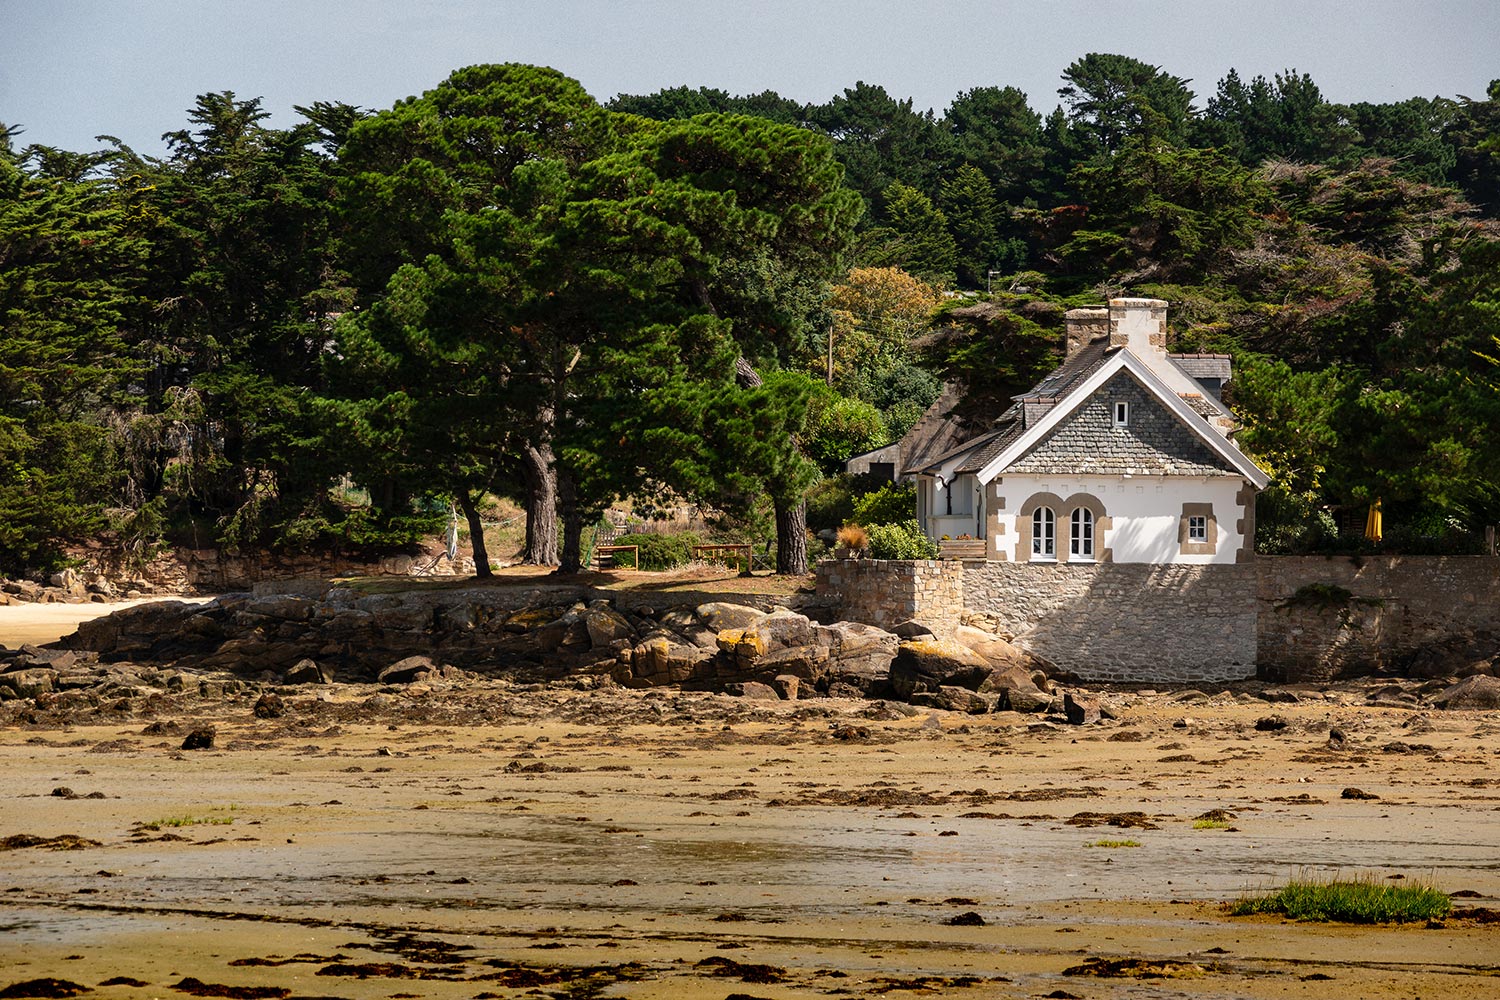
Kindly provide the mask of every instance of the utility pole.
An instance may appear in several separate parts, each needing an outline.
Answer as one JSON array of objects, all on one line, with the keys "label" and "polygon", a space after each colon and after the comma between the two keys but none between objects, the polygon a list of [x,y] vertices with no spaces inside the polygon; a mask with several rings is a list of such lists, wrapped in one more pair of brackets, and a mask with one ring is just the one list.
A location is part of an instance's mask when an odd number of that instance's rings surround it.
[{"label": "utility pole", "polygon": [[833,365],[833,343],[834,325],[831,320],[828,327],[827,346],[827,355],[826,384],[832,387]]}]

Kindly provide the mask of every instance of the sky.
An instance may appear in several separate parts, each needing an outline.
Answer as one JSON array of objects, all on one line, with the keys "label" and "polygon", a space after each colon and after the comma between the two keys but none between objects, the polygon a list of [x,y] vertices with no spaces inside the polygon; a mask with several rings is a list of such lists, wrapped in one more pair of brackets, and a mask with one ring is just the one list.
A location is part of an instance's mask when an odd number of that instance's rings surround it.
[{"label": "sky", "polygon": [[1489,81],[1500,76],[1500,0],[1027,0],[944,2],[913,0],[737,0],[431,0],[0,0],[0,123],[24,128],[16,144],[40,143],[78,151],[100,148],[95,135],[112,134],[143,153],[162,153],[161,133],[186,126],[185,112],[201,93],[231,90],[240,98],[261,97],[271,125],[288,126],[299,120],[292,107],[328,99],[378,109],[435,86],[456,68],[481,62],[523,62],[552,66],[578,80],[599,100],[680,85],[713,87],[740,94],[772,90],[799,101],[822,103],[861,80],[941,114],[956,95],[977,86],[1017,86],[1043,114],[1056,106],[1061,72],[1089,51],[1130,55],[1192,80],[1200,105],[1232,67],[1246,80],[1294,68],[1311,76],[1329,101],[1391,102],[1414,96],[1484,97]]}]

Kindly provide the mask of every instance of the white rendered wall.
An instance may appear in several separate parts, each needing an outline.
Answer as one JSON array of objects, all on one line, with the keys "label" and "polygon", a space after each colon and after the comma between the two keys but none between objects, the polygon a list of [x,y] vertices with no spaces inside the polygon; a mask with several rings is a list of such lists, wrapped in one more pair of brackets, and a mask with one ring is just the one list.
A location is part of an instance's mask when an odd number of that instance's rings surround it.
[{"label": "white rendered wall", "polygon": [[[1035,493],[1051,493],[1065,500],[1076,493],[1087,493],[1099,499],[1110,521],[1109,530],[1095,531],[1096,558],[1108,547],[1115,563],[1171,563],[1186,564],[1235,563],[1243,540],[1236,528],[1243,514],[1237,498],[1244,482],[1238,477],[1182,477],[1136,476],[1131,478],[1070,476],[1004,476],[997,486],[998,493],[1005,501],[1004,508],[995,511],[1001,529],[993,539],[1000,557],[1010,561],[1028,561],[1029,554],[1015,552],[1020,535],[1016,512]],[[1184,503],[1212,503],[1217,540],[1214,553],[1186,555],[1180,552],[1179,529]],[[1057,548],[1060,554],[1068,547],[1071,507],[1055,511]]]}]

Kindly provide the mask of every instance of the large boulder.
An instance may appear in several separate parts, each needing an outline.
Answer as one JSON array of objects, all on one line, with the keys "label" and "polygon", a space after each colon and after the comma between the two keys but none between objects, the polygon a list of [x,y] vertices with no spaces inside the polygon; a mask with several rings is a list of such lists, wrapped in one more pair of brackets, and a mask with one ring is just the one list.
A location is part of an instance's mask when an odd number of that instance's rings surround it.
[{"label": "large boulder", "polygon": [[978,686],[978,693],[997,695],[996,709],[1030,713],[1046,711],[1053,705],[1052,697],[1037,687],[1031,673],[1016,666],[993,669]]},{"label": "large boulder", "polygon": [[1433,703],[1446,710],[1493,710],[1500,709],[1500,678],[1477,674],[1466,678],[1447,688],[1432,699]]},{"label": "large boulder", "polygon": [[33,668],[9,671],[0,675],[0,692],[5,692],[16,698],[32,698],[54,691],[57,672],[48,668]]},{"label": "large boulder", "polygon": [[960,625],[952,632],[952,638],[982,656],[993,666],[999,668],[1007,668],[1012,667],[1030,669],[1032,662],[1031,655],[1025,650],[995,635],[967,625]]},{"label": "large boulder", "polygon": [[984,714],[995,708],[996,700],[995,695],[984,695],[963,687],[944,685],[934,691],[916,692],[911,697],[911,703],[921,706],[971,714]]},{"label": "large boulder", "polygon": [[1069,723],[1075,725],[1085,725],[1099,722],[1101,718],[1099,698],[1068,692],[1064,696],[1063,708]]},{"label": "large boulder", "polygon": [[894,634],[867,624],[851,622],[837,622],[821,629],[819,634],[829,641],[829,660],[825,676],[818,688],[833,697],[887,697],[890,692],[891,665],[898,649],[899,639]]},{"label": "large boulder", "polygon": [[[820,646],[826,651],[815,658],[827,662],[826,650],[832,641],[821,635],[822,629],[805,616],[783,609],[761,617],[745,628],[725,628],[718,633],[717,646],[734,664],[737,669],[748,675],[765,673],[767,658],[785,650],[816,646]],[[792,672],[787,670],[777,670],[773,672]]]},{"label": "large boulder", "polygon": [[650,633],[627,652],[626,659],[613,673],[614,679],[629,686],[637,687],[680,683],[705,677],[711,673],[716,650],[701,646],[670,630],[659,629]]},{"label": "large boulder", "polygon": [[428,656],[417,655],[404,658],[388,666],[379,672],[377,679],[382,684],[401,684],[414,682],[441,671],[441,667]]},{"label": "large boulder", "polygon": [[698,606],[694,611],[695,617],[702,626],[716,633],[728,629],[745,629],[759,622],[762,618],[766,617],[766,613],[752,607],[724,602],[710,602]]},{"label": "large boulder", "polygon": [[988,660],[968,647],[954,640],[929,637],[901,642],[891,666],[890,679],[896,695],[908,700],[914,692],[935,691],[944,685],[976,690],[993,669]]},{"label": "large boulder", "polygon": [[1493,633],[1484,632],[1472,634],[1450,636],[1440,640],[1426,643],[1414,653],[1406,665],[1406,676],[1423,679],[1454,678],[1494,672],[1494,663],[1500,659],[1500,637]]},{"label": "large boulder", "polygon": [[609,607],[590,607],[583,615],[584,624],[593,650],[611,649],[616,641],[634,639],[635,632],[630,623],[624,616]]},{"label": "large boulder", "polygon": [[285,672],[283,680],[287,684],[330,684],[334,682],[335,673],[332,668],[321,664],[309,658],[302,658]]}]

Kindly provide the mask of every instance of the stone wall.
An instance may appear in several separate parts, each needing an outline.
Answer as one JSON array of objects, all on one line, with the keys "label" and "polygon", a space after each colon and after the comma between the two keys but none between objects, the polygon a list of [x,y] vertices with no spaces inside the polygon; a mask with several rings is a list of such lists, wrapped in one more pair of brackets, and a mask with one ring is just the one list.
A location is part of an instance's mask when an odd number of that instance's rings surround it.
[{"label": "stone wall", "polygon": [[996,562],[965,563],[964,594],[967,610],[987,616],[1017,643],[1090,682],[1133,683],[1221,683],[1253,676],[1256,662],[1256,573],[1253,565],[1031,564]]},{"label": "stone wall", "polygon": [[997,561],[827,561],[818,566],[818,594],[842,617],[886,627],[913,618],[938,629],[954,626],[967,614],[1086,681],[1126,683],[1220,683],[1259,675],[1278,681],[1314,681],[1382,669],[1404,670],[1419,656],[1488,658],[1500,642],[1500,561],[1492,557],[1260,557],[1245,563],[1200,565],[1098,564],[1032,564]]},{"label": "stone wall", "polygon": [[842,617],[878,626],[889,627],[915,618],[932,627],[953,628],[959,624],[964,608],[962,564],[952,560],[902,560],[846,559],[821,561],[817,567],[816,595],[837,606]]},{"label": "stone wall", "polygon": [[1258,560],[1258,653],[1263,675],[1273,679],[1318,680],[1381,669],[1401,669],[1420,651],[1443,643],[1465,643],[1485,634],[1500,634],[1500,560],[1484,556],[1389,556],[1307,557],[1264,557]]}]

